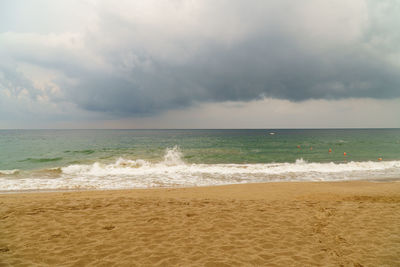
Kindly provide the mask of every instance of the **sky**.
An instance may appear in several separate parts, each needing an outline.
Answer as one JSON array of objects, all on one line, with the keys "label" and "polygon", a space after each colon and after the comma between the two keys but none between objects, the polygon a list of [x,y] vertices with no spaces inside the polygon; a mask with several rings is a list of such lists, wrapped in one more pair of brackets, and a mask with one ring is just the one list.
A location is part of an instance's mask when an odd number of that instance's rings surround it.
[{"label": "sky", "polygon": [[89,0],[0,0],[0,129],[19,128],[347,128],[400,127],[400,4],[399,0],[322,0],[293,1],[289,0],[187,0],[105,1]]}]

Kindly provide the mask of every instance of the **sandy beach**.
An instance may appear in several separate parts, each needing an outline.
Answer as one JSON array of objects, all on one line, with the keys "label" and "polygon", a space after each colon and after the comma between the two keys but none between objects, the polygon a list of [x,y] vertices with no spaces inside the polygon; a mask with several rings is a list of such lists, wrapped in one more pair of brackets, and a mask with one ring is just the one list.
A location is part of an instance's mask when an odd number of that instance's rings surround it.
[{"label": "sandy beach", "polygon": [[341,182],[331,183],[293,182],[289,183],[246,184],[212,187],[139,190],[0,194],[0,266],[40,265],[65,266],[212,266],[400,266],[400,182]]}]

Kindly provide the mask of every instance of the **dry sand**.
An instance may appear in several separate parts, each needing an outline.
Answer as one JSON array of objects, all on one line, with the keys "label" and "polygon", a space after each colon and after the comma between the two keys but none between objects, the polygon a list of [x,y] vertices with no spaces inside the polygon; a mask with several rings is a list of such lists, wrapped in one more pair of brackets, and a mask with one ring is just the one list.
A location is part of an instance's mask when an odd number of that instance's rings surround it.
[{"label": "dry sand", "polygon": [[276,183],[237,185],[199,188],[49,193],[12,194],[0,195],[0,265],[19,266],[23,265],[80,266],[84,265],[101,266],[321,266],[400,266],[400,183],[392,182],[382,183],[364,182],[308,183]]}]

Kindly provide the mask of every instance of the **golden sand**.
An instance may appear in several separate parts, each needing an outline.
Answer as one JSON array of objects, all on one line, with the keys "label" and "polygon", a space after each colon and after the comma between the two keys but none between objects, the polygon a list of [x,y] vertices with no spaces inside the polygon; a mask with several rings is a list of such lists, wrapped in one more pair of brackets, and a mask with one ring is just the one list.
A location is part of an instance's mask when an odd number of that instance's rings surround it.
[{"label": "golden sand", "polygon": [[221,266],[400,266],[400,183],[392,182],[383,183],[361,182],[317,183],[268,183],[196,188],[48,193],[12,194],[0,195],[0,265],[11,266],[27,265],[76,266],[88,265],[99,266]]}]

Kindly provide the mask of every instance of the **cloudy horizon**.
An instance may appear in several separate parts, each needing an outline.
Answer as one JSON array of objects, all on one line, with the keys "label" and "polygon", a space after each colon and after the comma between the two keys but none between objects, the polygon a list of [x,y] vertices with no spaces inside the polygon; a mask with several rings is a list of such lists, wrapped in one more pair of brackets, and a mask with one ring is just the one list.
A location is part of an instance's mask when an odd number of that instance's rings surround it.
[{"label": "cloudy horizon", "polygon": [[40,0],[36,1],[5,0],[0,2],[0,128],[272,128],[400,128],[400,33],[400,1],[324,1],[308,0],[299,2],[287,1],[123,1],[116,2],[90,0],[60,1]]}]

